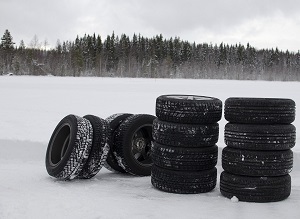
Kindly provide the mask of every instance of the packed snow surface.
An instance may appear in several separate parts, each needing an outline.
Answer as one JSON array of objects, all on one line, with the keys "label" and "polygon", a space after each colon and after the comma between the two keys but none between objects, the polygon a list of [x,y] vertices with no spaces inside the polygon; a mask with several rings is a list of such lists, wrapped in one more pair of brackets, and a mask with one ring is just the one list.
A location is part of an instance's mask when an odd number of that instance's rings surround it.
[{"label": "packed snow surface", "polygon": [[[89,180],[58,181],[47,174],[44,161],[47,145],[54,128],[63,117],[69,114],[83,116],[87,114],[93,114],[105,118],[115,113],[140,113],[155,114],[155,101],[158,96],[164,94],[188,94],[217,97],[224,102],[228,97],[261,97],[290,98],[296,102],[296,106],[300,106],[300,82],[229,81],[215,80],[154,79],[87,78],[12,76],[0,76],[0,98],[1,102],[0,117],[0,218],[140,218],[264,218],[300,218],[300,145],[298,144],[293,148],[294,154],[294,168],[291,174],[292,178],[292,192],[290,197],[284,201],[272,203],[258,203],[234,202],[222,196],[219,190],[219,177],[216,189],[211,192],[203,194],[189,195],[172,194],[159,191],[153,188],[150,182],[150,177],[136,177],[110,172],[104,168],[93,178]],[[226,122],[223,118],[220,122],[219,154],[224,146],[223,133]],[[295,125],[297,129],[297,144],[300,139],[300,125],[299,108],[297,108]],[[217,168],[219,176],[222,170],[219,159]]]}]

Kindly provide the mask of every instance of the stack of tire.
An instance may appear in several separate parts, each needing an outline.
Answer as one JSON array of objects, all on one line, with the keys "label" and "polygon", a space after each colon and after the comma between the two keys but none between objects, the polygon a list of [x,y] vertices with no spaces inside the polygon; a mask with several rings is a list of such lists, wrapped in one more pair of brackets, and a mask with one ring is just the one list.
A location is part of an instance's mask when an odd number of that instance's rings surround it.
[{"label": "stack of tire", "polygon": [[151,157],[152,127],[154,116],[145,114],[115,114],[105,120],[93,115],[88,115],[81,117],[72,114],[65,117],[59,122],[51,136],[47,149],[45,162],[47,171],[50,176],[63,180],[80,179],[89,179],[95,176],[100,170],[104,166],[111,170],[119,172],[142,176],[151,174],[152,161]]},{"label": "stack of tire", "polygon": [[223,196],[249,202],[270,202],[284,200],[290,195],[291,189],[291,178],[289,174],[293,166],[293,153],[291,149],[295,145],[296,133],[295,127],[291,124],[295,118],[295,102],[290,99],[262,98],[228,98],[225,102],[225,119],[230,122],[225,126],[225,133],[224,135],[226,147],[222,150],[222,166],[225,171],[221,173],[220,182],[220,189]]},{"label": "stack of tire", "polygon": [[152,185],[158,189],[166,192],[186,194],[191,193],[201,193],[208,192],[214,189],[216,185],[217,173],[216,167],[218,155],[218,148],[216,144],[218,140],[219,130],[219,126],[217,122],[221,119],[222,111],[222,101],[216,98],[200,96],[184,95],[164,95],[158,97],[156,101],[156,118],[153,123],[153,135],[152,158],[153,164],[151,178]]}]

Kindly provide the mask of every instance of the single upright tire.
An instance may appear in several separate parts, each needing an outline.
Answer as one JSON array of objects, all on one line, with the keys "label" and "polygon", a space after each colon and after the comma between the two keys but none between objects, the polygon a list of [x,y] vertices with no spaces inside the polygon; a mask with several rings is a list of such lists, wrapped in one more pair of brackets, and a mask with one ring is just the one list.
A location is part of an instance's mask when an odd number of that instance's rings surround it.
[{"label": "single upright tire", "polygon": [[173,95],[165,95],[159,96],[156,100],[156,115],[160,120],[170,122],[188,124],[207,124],[214,123],[218,122],[221,118],[222,114],[222,101],[216,98],[212,97],[201,96],[189,95],[179,95],[175,94]]},{"label": "single upright tire", "polygon": [[133,175],[143,176],[147,176],[151,174],[152,161],[151,156],[151,145],[153,141],[152,132],[153,121],[156,117],[151,115],[141,114],[137,114],[130,116],[124,120],[116,131],[114,141],[115,143],[112,151],[120,166],[127,172]]},{"label": "single upright tire", "polygon": [[256,151],[244,150],[227,147],[225,147],[222,152],[222,166],[225,171],[235,174],[239,175],[254,176],[280,176],[285,175],[291,172],[293,165],[293,153],[291,150],[277,151]]},{"label": "single upright tire", "polygon": [[184,147],[203,147],[214,146],[218,141],[219,131],[219,127],[218,123],[210,124],[189,124],[173,123],[162,121],[156,118],[153,123],[153,137],[155,141],[162,144],[171,146]]},{"label": "single upright tire", "polygon": [[120,166],[119,166],[118,162],[113,153],[115,142],[114,140],[115,132],[123,121],[127,118],[133,114],[125,113],[121,113],[117,114],[114,114],[105,119],[108,123],[110,128],[110,132],[108,142],[110,149],[107,156],[106,162],[104,163],[104,167],[109,170],[111,171],[115,171],[121,173],[128,173]]},{"label": "single upright tire", "polygon": [[50,139],[47,150],[45,162],[47,171],[49,175],[59,179],[68,180],[72,179],[78,176],[87,160],[92,146],[93,134],[93,128],[89,120],[73,115],[68,115],[62,119],[56,127]]},{"label": "single upright tire", "polygon": [[225,125],[225,132],[224,136],[225,140],[225,144],[229,147],[242,149],[253,150],[287,150],[292,148],[295,146],[296,136],[296,130],[295,126],[290,124],[271,125],[241,124],[229,123]]},{"label": "single upright tire", "polygon": [[165,169],[175,170],[182,171],[200,171],[214,168],[216,166],[218,157],[218,147],[214,146],[210,147],[188,148],[175,147],[163,145],[154,142],[151,149],[152,153],[151,155],[153,163],[158,166]]},{"label": "single upright tire", "polygon": [[261,203],[266,202],[273,202],[280,201],[285,199],[290,196],[291,190],[291,179],[290,175],[279,176],[275,177],[257,177],[241,176],[232,174],[225,171],[221,173],[220,180],[220,190],[222,195],[230,199],[235,196],[240,201],[253,202],[257,202]]},{"label": "single upright tire", "polygon": [[155,165],[153,165],[151,177],[151,182],[154,187],[162,191],[173,193],[185,194],[189,194],[204,193],[209,192],[215,188],[217,179],[217,169],[214,167],[213,169],[201,171],[176,171],[172,170],[164,169]]},{"label": "single upright tire", "polygon": [[295,102],[290,99],[266,98],[228,98],[225,102],[225,107],[224,112],[226,120],[233,123],[260,124],[288,124],[292,123],[295,119]]},{"label": "single upright tire", "polygon": [[89,120],[93,128],[93,139],[92,146],[89,157],[87,161],[82,170],[78,176],[78,178],[87,179],[89,179],[95,176],[100,170],[103,166],[106,160],[109,149],[109,145],[107,144],[109,133],[109,127],[107,122],[103,119],[93,115],[87,115],[82,118]]}]

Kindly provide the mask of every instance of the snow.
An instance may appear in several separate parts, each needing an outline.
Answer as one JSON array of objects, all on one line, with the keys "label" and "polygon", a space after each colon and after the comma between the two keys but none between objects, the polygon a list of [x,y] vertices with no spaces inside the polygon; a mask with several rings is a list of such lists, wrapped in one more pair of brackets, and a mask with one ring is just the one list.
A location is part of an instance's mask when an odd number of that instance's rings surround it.
[{"label": "snow", "polygon": [[[292,178],[292,192],[290,197],[284,201],[273,203],[256,203],[234,202],[222,196],[219,191],[219,177],[217,187],[211,192],[203,194],[189,195],[172,194],[159,191],[153,188],[150,181],[150,177],[136,177],[113,173],[103,168],[92,180],[76,180],[65,182],[51,178],[46,171],[44,161],[47,145],[54,128],[63,117],[69,114],[75,114],[81,116],[92,114],[105,118],[115,113],[129,112],[155,114],[155,98],[163,94],[187,94],[216,97],[224,101],[229,97],[266,97],[291,98],[300,106],[300,82],[231,81],[211,80],[138,79],[102,78],[73,78],[18,76],[10,77],[0,76],[0,98],[1,102],[0,115],[1,119],[0,128],[0,218],[130,218],[258,218],[299,218],[300,212],[298,208],[300,204],[300,144],[294,146],[294,168],[291,174]],[[226,122],[223,118],[220,122],[219,157],[224,146],[223,133]],[[300,117],[293,123],[297,128],[297,143],[300,139]],[[222,169],[219,161],[217,167],[219,176]],[[295,113],[299,116],[299,107]]]}]

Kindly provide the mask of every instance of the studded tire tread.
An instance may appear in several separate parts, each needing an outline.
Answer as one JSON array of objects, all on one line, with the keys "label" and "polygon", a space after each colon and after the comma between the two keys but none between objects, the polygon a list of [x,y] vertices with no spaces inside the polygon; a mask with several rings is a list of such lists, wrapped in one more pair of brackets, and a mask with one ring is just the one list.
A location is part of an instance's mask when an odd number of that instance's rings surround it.
[{"label": "studded tire tread", "polygon": [[171,146],[186,147],[206,147],[215,145],[218,141],[219,131],[219,127],[218,123],[208,124],[189,124],[173,123],[162,121],[156,118],[153,123],[153,137],[155,141],[162,144]]},{"label": "studded tire tread", "polygon": [[254,151],[237,149],[233,148],[225,147],[222,152],[222,166],[224,170],[231,173],[240,175],[253,176],[278,176],[285,175],[291,172],[293,165],[293,153],[291,150],[277,151]]},{"label": "studded tire tread", "polygon": [[159,190],[172,193],[185,194],[189,194],[204,193],[212,191],[215,188],[217,179],[217,169],[214,167],[213,169],[201,171],[176,171],[164,169],[157,166],[153,165],[152,169],[151,180],[152,185]]},{"label": "studded tire tread", "polygon": [[[211,97],[207,97],[187,95],[161,95],[156,100],[156,115],[160,120],[165,121],[177,123],[192,124],[201,124],[214,123],[218,122],[221,118],[222,114],[222,101],[216,98]],[[176,97],[184,97],[181,99]]]}]

